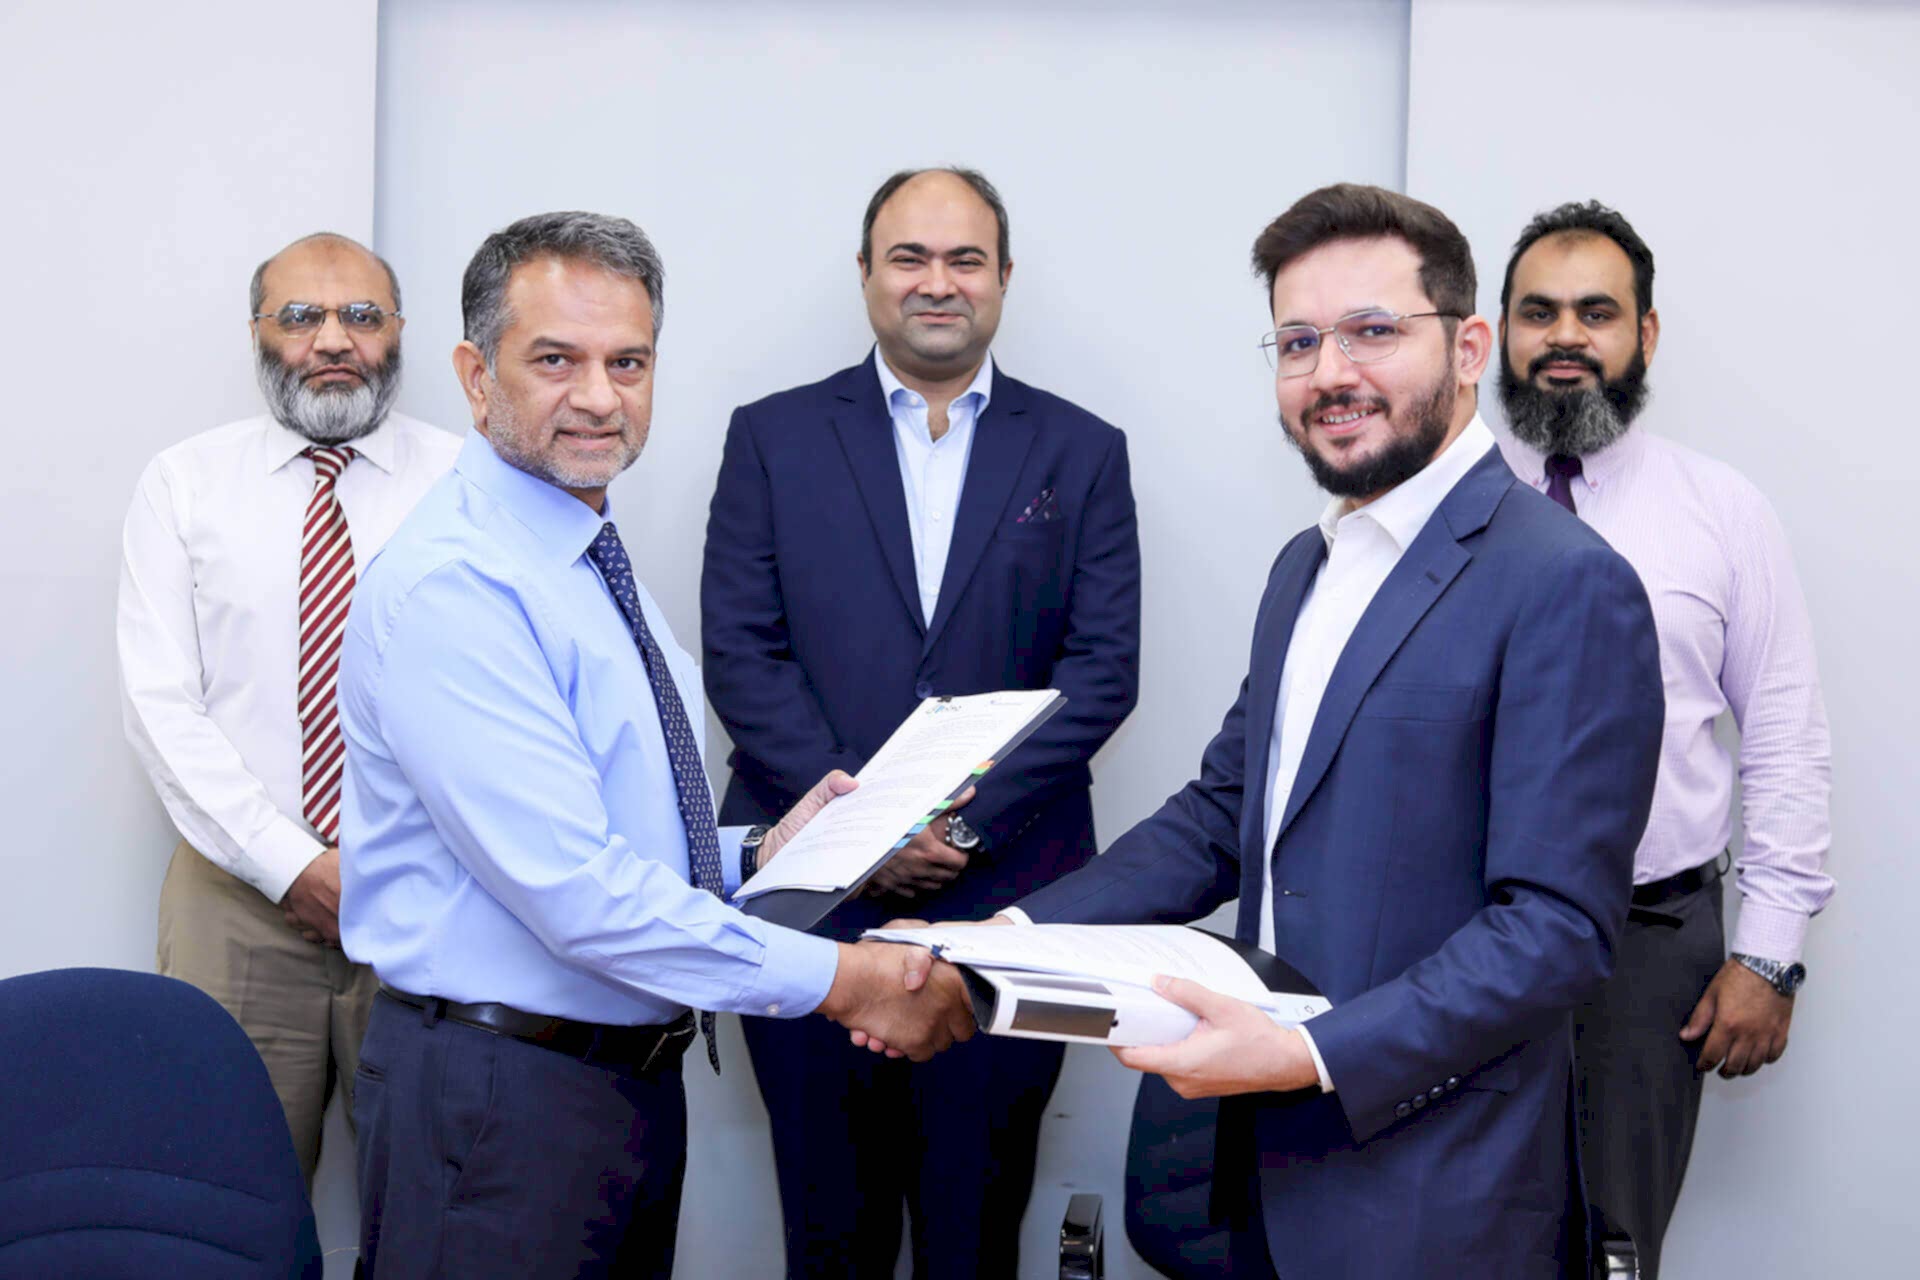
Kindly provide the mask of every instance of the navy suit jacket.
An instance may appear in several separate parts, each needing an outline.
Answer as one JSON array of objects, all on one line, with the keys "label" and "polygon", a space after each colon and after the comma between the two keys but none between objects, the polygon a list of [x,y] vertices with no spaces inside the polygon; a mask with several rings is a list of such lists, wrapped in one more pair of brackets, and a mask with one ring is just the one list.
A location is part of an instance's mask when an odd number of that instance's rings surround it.
[{"label": "navy suit jacket", "polygon": [[1256,1159],[1262,1215],[1284,1275],[1367,1277],[1555,1275],[1580,1250],[1577,1157],[1569,1139],[1570,1011],[1605,979],[1629,903],[1633,855],[1648,815],[1662,732],[1663,696],[1651,610],[1635,572],[1592,531],[1516,479],[1492,450],[1451,491],[1379,590],[1338,660],[1311,731],[1272,851],[1262,831],[1277,689],[1296,614],[1326,552],[1318,527],[1294,537],[1274,564],[1253,634],[1250,672],[1194,780],[1097,859],[1018,904],[1038,922],[1189,921],[1238,896],[1238,937],[1257,940],[1263,863],[1273,874],[1277,948],[1334,1002],[1310,1027],[1336,1091],[1231,1098],[1221,1107],[1219,1176],[1247,1186]]},{"label": "navy suit jacket", "polygon": [[[856,772],[925,696],[1052,687],[1067,695],[1067,704],[985,777],[965,814],[986,845],[954,883],[911,901],[856,899],[833,916],[829,930],[842,937],[901,913],[956,918],[987,914],[1088,859],[1093,852],[1089,760],[1136,704],[1139,633],[1139,552],[1125,441],[1121,432],[1073,405],[995,370],[991,400],[978,419],[935,617],[923,623],[894,430],[872,357],[851,369],[740,408],[732,418],[710,515],[701,594],[707,696],[735,742],[722,822],[772,822],[833,767]],[[1051,519],[1020,521],[1027,507],[1049,489]]]}]

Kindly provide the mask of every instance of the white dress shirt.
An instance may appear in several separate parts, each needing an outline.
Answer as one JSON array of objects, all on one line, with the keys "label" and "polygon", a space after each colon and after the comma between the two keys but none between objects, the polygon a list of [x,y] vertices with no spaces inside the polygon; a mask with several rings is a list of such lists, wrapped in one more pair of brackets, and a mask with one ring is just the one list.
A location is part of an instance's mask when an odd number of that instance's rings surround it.
[{"label": "white dress shirt", "polygon": [[[1780,521],[1759,491],[1733,468],[1636,426],[1608,447],[1583,458],[1583,473],[1570,482],[1576,513],[1633,565],[1649,595],[1659,640],[1666,708],[1660,763],[1648,825],[1635,857],[1635,883],[1653,883],[1716,858],[1731,839],[1735,762],[1713,733],[1716,719],[1731,709],[1741,735],[1738,769],[1745,837],[1738,864],[1742,902],[1731,950],[1788,963],[1799,960],[1810,918],[1828,903],[1835,886],[1823,869],[1829,848],[1830,741],[1808,610]],[[1544,455],[1508,437],[1501,442],[1507,460],[1523,481],[1545,491]]]},{"label": "white dress shirt", "polygon": [[[302,870],[325,849],[302,815],[301,732],[296,712],[298,599],[302,528],[316,478],[304,450],[312,443],[264,414],[201,433],[162,452],[144,469],[124,526],[117,627],[126,732],[180,835],[209,859],[278,902]],[[460,446],[459,437],[393,413],[375,431],[350,444],[357,454],[337,480],[336,491],[350,528],[356,565],[363,569],[426,490],[449,469]]]},{"label": "white dress shirt", "polygon": [[935,613],[977,421],[991,399],[993,361],[987,356],[968,388],[948,406],[948,429],[937,441],[931,437],[926,398],[902,385],[876,347],[874,359],[892,423],[906,502],[923,622],[929,625]]}]

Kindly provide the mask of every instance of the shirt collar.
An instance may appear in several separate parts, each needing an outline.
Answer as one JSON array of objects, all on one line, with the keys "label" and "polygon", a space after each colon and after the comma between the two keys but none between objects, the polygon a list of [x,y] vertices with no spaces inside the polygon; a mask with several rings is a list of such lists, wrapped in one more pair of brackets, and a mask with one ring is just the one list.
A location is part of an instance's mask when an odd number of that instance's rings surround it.
[{"label": "shirt collar", "polygon": [[558,563],[570,565],[578,560],[598,535],[602,526],[613,518],[611,498],[599,514],[567,491],[517,468],[499,457],[487,438],[476,429],[465,438],[453,470],[506,509],[530,530]]},{"label": "shirt collar", "polygon": [[[990,352],[983,360],[981,366],[967,388],[955,402],[970,395],[978,395],[975,411],[976,419],[983,414],[991,399],[993,375],[993,361]],[[876,345],[873,356],[885,401],[891,410],[897,395],[919,397],[917,393],[906,387],[893,372]]]},{"label": "shirt collar", "polygon": [[[269,474],[276,472],[315,443],[268,415],[264,419],[266,425],[265,446],[266,469]],[[394,472],[397,431],[393,425],[393,419],[390,414],[373,431],[362,437],[343,443],[389,475]]]},{"label": "shirt collar", "polygon": [[1364,517],[1381,527],[1404,553],[1451,491],[1497,442],[1477,412],[1457,438],[1415,475],[1361,509],[1349,510],[1348,499],[1334,498],[1323,512],[1319,526],[1330,550],[1343,520]]},{"label": "shirt collar", "polygon": [[[1623,474],[1644,449],[1644,432],[1635,427],[1631,427],[1617,439],[1603,449],[1582,456],[1581,478],[1594,492],[1604,488],[1607,483]],[[1516,462],[1515,470],[1522,480],[1535,489],[1545,489],[1547,482],[1545,471],[1546,453],[1508,433],[1512,447],[1509,453],[1510,461]]]}]

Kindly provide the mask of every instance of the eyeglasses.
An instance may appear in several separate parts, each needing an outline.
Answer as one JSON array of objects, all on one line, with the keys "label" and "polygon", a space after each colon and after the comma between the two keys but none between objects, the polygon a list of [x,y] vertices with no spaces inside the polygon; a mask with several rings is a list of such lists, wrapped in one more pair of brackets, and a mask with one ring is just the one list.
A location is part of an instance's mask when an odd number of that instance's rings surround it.
[{"label": "eyeglasses", "polygon": [[1379,362],[1392,356],[1397,349],[1402,321],[1431,317],[1462,318],[1455,313],[1439,312],[1399,314],[1384,310],[1368,310],[1347,315],[1324,329],[1304,324],[1284,326],[1263,337],[1259,344],[1268,364],[1283,377],[1300,377],[1314,372],[1319,361],[1323,336],[1332,334],[1349,360],[1361,364]]},{"label": "eyeglasses", "polygon": [[389,319],[399,317],[399,312],[388,312],[372,302],[354,302],[334,309],[301,302],[290,302],[274,313],[255,313],[253,320],[272,320],[283,334],[293,337],[303,337],[315,334],[323,327],[329,314],[337,316],[341,327],[351,335],[373,335],[384,329]]}]

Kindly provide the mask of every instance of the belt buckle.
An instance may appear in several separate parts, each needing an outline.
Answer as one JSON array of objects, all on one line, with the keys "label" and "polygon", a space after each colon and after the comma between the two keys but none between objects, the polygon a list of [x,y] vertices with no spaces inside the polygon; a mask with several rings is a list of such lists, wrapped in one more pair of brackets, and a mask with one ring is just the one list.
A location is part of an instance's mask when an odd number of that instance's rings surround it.
[{"label": "belt buckle", "polygon": [[643,1073],[650,1071],[670,1046],[679,1043],[683,1044],[691,1039],[694,1033],[694,1024],[690,1014],[663,1028],[661,1034],[639,1069]]}]

